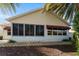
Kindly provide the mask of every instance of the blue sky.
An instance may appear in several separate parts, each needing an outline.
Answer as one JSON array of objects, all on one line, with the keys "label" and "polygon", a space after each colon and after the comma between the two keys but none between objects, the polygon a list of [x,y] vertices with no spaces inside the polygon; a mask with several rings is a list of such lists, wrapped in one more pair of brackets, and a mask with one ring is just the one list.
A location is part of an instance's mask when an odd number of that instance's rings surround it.
[{"label": "blue sky", "polygon": [[31,11],[35,9],[41,8],[45,5],[42,3],[21,3],[19,7],[19,8],[16,9],[16,13],[10,14],[2,14],[4,13],[0,12],[0,24],[7,22],[6,19],[6,18],[17,15],[22,13]]}]

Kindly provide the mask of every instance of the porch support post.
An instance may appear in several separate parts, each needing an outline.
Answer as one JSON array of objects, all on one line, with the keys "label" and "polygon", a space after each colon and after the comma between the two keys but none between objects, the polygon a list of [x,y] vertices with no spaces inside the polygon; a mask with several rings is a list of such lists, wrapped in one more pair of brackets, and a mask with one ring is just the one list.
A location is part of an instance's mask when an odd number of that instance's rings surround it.
[{"label": "porch support post", "polygon": [[23,24],[23,36],[25,36],[25,24]]},{"label": "porch support post", "polygon": [[44,27],[44,36],[47,36],[47,29],[45,24]]},{"label": "porch support post", "polygon": [[13,23],[11,23],[11,38],[13,35]]}]

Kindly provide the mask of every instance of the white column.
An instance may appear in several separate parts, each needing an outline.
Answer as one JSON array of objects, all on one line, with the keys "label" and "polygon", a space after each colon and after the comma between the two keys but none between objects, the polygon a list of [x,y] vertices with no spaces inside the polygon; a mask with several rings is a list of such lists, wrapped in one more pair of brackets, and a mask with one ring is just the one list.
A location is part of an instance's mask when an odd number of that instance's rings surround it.
[{"label": "white column", "polygon": [[45,24],[44,27],[44,36],[47,36],[47,29]]},{"label": "white column", "polygon": [[36,36],[36,25],[34,25],[34,36]]},{"label": "white column", "polygon": [[25,36],[25,24],[23,24],[23,36]]},{"label": "white column", "polygon": [[66,30],[67,36],[69,36],[69,30]]},{"label": "white column", "polygon": [[13,23],[11,23],[11,39],[13,35]]}]

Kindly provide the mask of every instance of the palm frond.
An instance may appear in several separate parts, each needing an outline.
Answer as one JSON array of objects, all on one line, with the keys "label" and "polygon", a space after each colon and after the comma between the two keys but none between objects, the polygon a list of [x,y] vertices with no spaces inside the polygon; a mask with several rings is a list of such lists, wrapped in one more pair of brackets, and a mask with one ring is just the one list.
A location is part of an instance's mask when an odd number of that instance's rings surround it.
[{"label": "palm frond", "polygon": [[[46,4],[44,9],[45,9],[45,7],[47,12],[51,12],[52,13],[53,12],[60,16],[61,17],[65,19],[70,21],[70,23],[71,23],[74,18],[73,16],[75,16],[72,14],[76,13],[77,10],[79,10],[79,6],[79,4],[67,3],[49,3],[51,4]],[[77,4],[78,6],[76,6]],[[46,8],[46,6],[47,6],[47,7]],[[69,19],[70,17],[70,20]],[[77,8],[77,7],[78,7],[78,8]]]},{"label": "palm frond", "polygon": [[17,8],[19,4],[13,3],[0,3],[0,11],[2,11],[2,13],[7,14],[9,12],[14,13],[12,12],[16,12],[16,8]]}]

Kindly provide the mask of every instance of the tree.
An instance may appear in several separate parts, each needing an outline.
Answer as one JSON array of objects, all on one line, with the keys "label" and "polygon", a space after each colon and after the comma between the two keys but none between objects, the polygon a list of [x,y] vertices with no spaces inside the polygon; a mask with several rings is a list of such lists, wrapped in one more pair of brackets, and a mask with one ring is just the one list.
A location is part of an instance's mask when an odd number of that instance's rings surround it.
[{"label": "tree", "polygon": [[79,33],[79,11],[78,11],[73,21],[73,26],[75,31]]},{"label": "tree", "polygon": [[52,13],[55,13],[59,16],[65,19],[70,21],[70,23],[73,23],[73,27],[75,31],[75,33],[73,35],[73,43],[75,46],[77,50],[79,56],[79,4],[77,3],[61,3],[63,4],[59,3],[48,3],[50,4],[45,4],[44,11]]},{"label": "tree", "polygon": [[9,14],[7,13],[9,12],[13,13],[11,12],[16,12],[16,8],[20,5],[19,4],[13,3],[0,3],[0,11],[5,14]]},{"label": "tree", "polygon": [[51,12],[53,12],[57,14],[59,16],[67,20],[69,20],[70,24],[72,22],[75,17],[76,14],[79,9],[79,4],[77,3],[47,3],[46,5],[45,3],[44,10],[44,11],[49,12],[53,13]]}]

